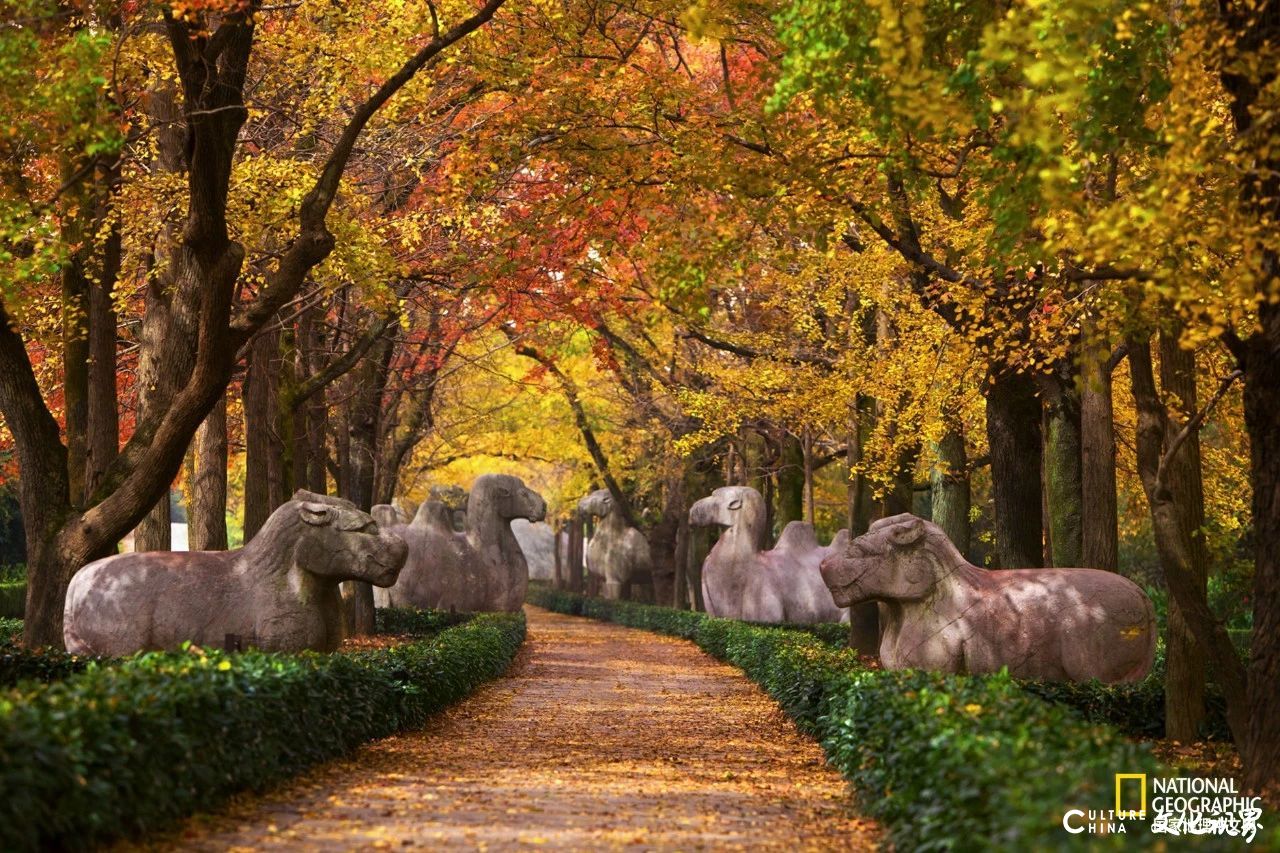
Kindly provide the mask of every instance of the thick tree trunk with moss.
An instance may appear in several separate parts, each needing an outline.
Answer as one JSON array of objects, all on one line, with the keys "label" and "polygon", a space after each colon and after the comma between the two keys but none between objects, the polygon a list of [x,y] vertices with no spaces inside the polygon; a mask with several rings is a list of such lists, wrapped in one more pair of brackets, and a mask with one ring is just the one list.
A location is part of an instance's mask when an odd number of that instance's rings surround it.
[{"label": "thick tree trunk with moss", "polygon": [[1041,407],[1032,378],[1008,368],[992,371],[985,391],[991,474],[994,499],[995,562],[999,568],[1029,568],[1042,566],[1041,459]]},{"label": "thick tree trunk with moss", "polygon": [[936,447],[937,460],[931,472],[932,510],[932,520],[941,527],[953,544],[964,554],[969,553],[971,496],[967,457],[964,440],[959,425],[955,424],[948,428]]},{"label": "thick tree trunk with moss", "polygon": [[[1197,739],[1199,727],[1205,716],[1206,657],[1191,631],[1178,600],[1171,597],[1168,606],[1168,621],[1166,630],[1167,672],[1165,687],[1166,737],[1184,742]],[[1189,585],[1207,608],[1208,553],[1203,535],[1205,516],[1199,435],[1197,430],[1189,434],[1179,451],[1169,463],[1167,481],[1189,539]],[[1195,354],[1178,346],[1178,333],[1174,332],[1160,335],[1160,380],[1168,405],[1172,406],[1182,424],[1189,423],[1198,411]]]},{"label": "thick tree trunk with moss", "polygon": [[1115,435],[1112,386],[1112,371],[1105,346],[1100,346],[1095,342],[1087,342],[1082,360],[1081,416],[1081,566],[1114,571],[1118,568],[1118,520]]},{"label": "thick tree trunk with moss", "polygon": [[1082,565],[1082,449],[1080,400],[1075,387],[1074,374],[1050,377],[1043,383],[1045,419],[1044,452],[1044,485],[1047,509],[1051,564],[1060,567],[1078,567]]}]

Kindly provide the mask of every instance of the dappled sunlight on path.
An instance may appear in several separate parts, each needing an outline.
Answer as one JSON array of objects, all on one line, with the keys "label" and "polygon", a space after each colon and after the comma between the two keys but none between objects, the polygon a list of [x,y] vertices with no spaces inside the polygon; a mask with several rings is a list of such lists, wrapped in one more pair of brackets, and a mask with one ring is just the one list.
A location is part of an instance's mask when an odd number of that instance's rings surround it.
[{"label": "dappled sunlight on path", "polygon": [[224,814],[188,824],[169,840],[184,849],[214,850],[276,848],[314,849],[471,848],[504,849],[544,846],[553,849],[874,849],[880,835],[876,826],[853,815],[844,780],[824,763],[819,746],[799,734],[778,707],[735,669],[713,660],[688,642],[529,608],[529,639],[510,673],[434,719],[426,729],[379,741],[343,760],[327,764],[262,799],[246,798]]}]

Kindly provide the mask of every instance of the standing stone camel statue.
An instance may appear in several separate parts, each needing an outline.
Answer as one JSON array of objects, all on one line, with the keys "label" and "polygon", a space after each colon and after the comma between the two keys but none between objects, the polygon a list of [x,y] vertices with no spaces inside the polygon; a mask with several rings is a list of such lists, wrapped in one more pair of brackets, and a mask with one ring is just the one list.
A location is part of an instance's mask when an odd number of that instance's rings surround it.
[{"label": "standing stone camel statue", "polygon": [[375,602],[380,606],[449,609],[465,612],[492,611],[516,611],[522,606],[528,583],[527,563],[509,524],[516,517],[539,522],[545,515],[545,501],[513,475],[489,474],[476,479],[467,502],[465,533],[454,532],[451,512],[442,502],[429,500],[422,504],[410,525],[396,525],[391,529],[408,543],[409,557],[396,583],[384,592],[375,591]]},{"label": "standing stone camel statue", "polygon": [[620,512],[616,511],[613,498],[608,489],[599,489],[581,499],[578,506],[579,510],[600,519],[587,550],[587,568],[590,573],[603,578],[603,596],[612,600],[620,598],[626,584],[633,579],[652,574],[652,561],[649,543],[642,533],[628,525]]},{"label": "standing stone camel statue", "polygon": [[142,650],[175,649],[187,640],[199,645],[222,646],[228,634],[267,651],[334,650],[341,641],[341,613],[338,583],[357,579],[381,586],[393,584],[408,555],[405,543],[348,502],[300,491],[274,511],[258,534],[244,548],[222,552],[142,552],[114,555],[88,564],[70,580],[64,614],[64,642],[74,654],[123,655]]},{"label": "standing stone camel statue", "polygon": [[823,562],[821,572],[836,601],[844,606],[872,600],[882,603],[881,663],[888,669],[919,668],[949,672],[988,673],[1007,667],[1013,676],[1052,680],[1120,682],[1142,680],[1152,665],[1156,644],[1154,608],[1139,586],[1115,573],[1091,569],[986,570],[969,564],[939,526],[906,513],[873,522],[869,531]]},{"label": "standing stone camel statue", "polygon": [[715,489],[712,495],[698,501],[690,508],[689,523],[697,527],[722,527],[723,531],[702,565],[702,591],[707,612],[715,616],[761,622],[805,624],[846,621],[849,613],[836,605],[819,572],[820,561],[847,542],[847,531],[840,531],[829,547],[820,545],[811,524],[794,520],[785,527],[774,550],[763,551],[766,517],[765,505],[760,493],[751,487],[733,486]]}]

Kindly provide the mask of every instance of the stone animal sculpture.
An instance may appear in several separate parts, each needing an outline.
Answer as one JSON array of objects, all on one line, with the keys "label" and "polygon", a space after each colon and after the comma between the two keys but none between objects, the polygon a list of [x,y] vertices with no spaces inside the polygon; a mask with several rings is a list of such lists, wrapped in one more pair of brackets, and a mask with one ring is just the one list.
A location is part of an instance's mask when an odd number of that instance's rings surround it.
[{"label": "stone animal sculpture", "polygon": [[[522,518],[511,520],[511,529],[525,557],[528,568],[528,575],[531,580],[553,581],[555,576],[555,558],[556,534],[553,528],[545,522],[531,522]],[[560,545],[562,566],[568,566],[567,538],[561,537]]]},{"label": "stone animal sculpture", "polygon": [[222,647],[228,634],[267,651],[333,650],[340,644],[342,620],[338,587],[340,581],[361,580],[383,587],[394,583],[408,555],[405,543],[347,501],[300,491],[274,511],[258,534],[244,548],[222,552],[149,552],[114,555],[85,565],[70,581],[64,610],[64,639],[68,651],[79,654],[124,655],[142,650],[175,649],[185,642]]},{"label": "stone animal sculpture", "polygon": [[454,532],[450,508],[435,500],[424,501],[411,523],[391,528],[408,543],[409,557],[396,583],[384,592],[375,591],[375,603],[384,607],[432,608],[467,612],[490,611],[516,611],[522,606],[529,581],[527,563],[509,523],[515,518],[542,521],[546,507],[544,500],[512,475],[488,474],[476,479],[468,499],[465,532]]},{"label": "stone animal sculpture", "polygon": [[822,574],[837,603],[848,605],[871,600],[882,603],[881,663],[888,669],[919,668],[951,672],[988,673],[1007,667],[1013,676],[1051,680],[1122,682],[1141,680],[1151,668],[1155,649],[1155,616],[1151,601],[1137,585],[1115,573],[1091,569],[986,570],[969,564],[937,525],[906,513],[874,522],[867,533],[853,540],[845,551],[822,562]]},{"label": "stone animal sculpture", "polygon": [[810,523],[794,521],[787,525],[773,550],[763,551],[766,515],[763,498],[754,488],[739,486],[717,488],[712,495],[699,500],[690,508],[689,521],[693,526],[723,528],[722,534],[702,564],[702,592],[707,612],[715,616],[761,622],[817,623],[846,621],[848,614],[835,603],[819,572],[820,561],[847,543],[847,531],[840,531],[830,546],[821,546]]},{"label": "stone animal sculpture", "polygon": [[602,593],[605,598],[620,599],[624,588],[631,580],[651,576],[652,560],[649,543],[641,532],[629,526],[615,506],[613,497],[607,489],[595,490],[579,501],[578,509],[599,519],[586,551],[588,572],[603,578]]}]

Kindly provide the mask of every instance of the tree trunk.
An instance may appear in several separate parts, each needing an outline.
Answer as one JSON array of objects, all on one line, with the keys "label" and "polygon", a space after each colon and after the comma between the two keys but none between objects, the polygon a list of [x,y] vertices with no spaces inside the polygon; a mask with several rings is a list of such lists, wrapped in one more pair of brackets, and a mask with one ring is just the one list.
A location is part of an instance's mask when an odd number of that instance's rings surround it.
[{"label": "tree trunk", "polygon": [[[1168,604],[1168,620],[1166,637],[1167,671],[1165,687],[1166,737],[1185,742],[1197,739],[1200,725],[1205,715],[1204,699],[1206,672],[1206,656],[1196,641],[1177,601],[1171,597]],[[1189,539],[1189,585],[1207,608],[1208,552],[1203,536],[1204,502],[1199,435],[1197,429],[1188,436],[1168,467],[1168,484]],[[1190,422],[1198,410],[1195,355],[1178,345],[1178,332],[1160,335],[1160,382],[1169,404],[1175,408],[1182,424]]]},{"label": "tree trunk", "polygon": [[816,519],[813,446],[812,435],[809,428],[805,427],[802,441],[803,453],[804,519],[810,525],[816,525]]},{"label": "tree trunk", "polygon": [[675,573],[673,587],[673,597],[671,606],[678,610],[691,609],[688,585],[688,574],[687,567],[689,547],[689,528],[687,513],[681,518],[677,529],[674,552],[674,561]]},{"label": "tree trunk", "polygon": [[224,396],[205,418],[195,435],[190,458],[192,463],[187,482],[188,488],[189,546],[192,551],[202,550],[217,551],[226,550],[228,546],[226,518],[228,451],[226,402]]},{"label": "tree trunk", "polygon": [[1044,488],[1047,507],[1051,565],[1061,567],[1078,567],[1082,565],[1082,451],[1080,402],[1073,375],[1049,377],[1045,383]]},{"label": "tree trunk", "polygon": [[921,446],[918,442],[912,442],[900,452],[892,487],[885,495],[882,505],[881,517],[887,517],[903,513],[914,512],[914,485],[916,464],[919,458]]},{"label": "tree trunk", "polygon": [[1259,308],[1263,331],[1255,333],[1245,376],[1244,403],[1246,426],[1250,436],[1254,537],[1256,544],[1253,589],[1253,623],[1251,659],[1248,675],[1250,716],[1245,753],[1246,783],[1251,790],[1267,792],[1273,801],[1280,795],[1280,309],[1272,303]]},{"label": "tree trunk", "polygon": [[88,436],[84,492],[86,503],[101,485],[106,471],[119,453],[119,427],[116,354],[118,322],[110,291],[117,280],[121,259],[121,238],[118,228],[113,227],[105,243],[102,270],[98,280],[90,283],[89,303],[90,319],[89,327],[88,408]]},{"label": "tree trunk", "polygon": [[789,433],[783,432],[779,435],[778,450],[778,463],[776,475],[777,488],[776,493],[776,525],[779,530],[783,529],[792,521],[802,520],[804,516],[805,484],[804,451],[801,442]]},{"label": "tree trunk", "polygon": [[[1248,164],[1239,187],[1239,207],[1260,229],[1264,242],[1251,254],[1256,261],[1257,327],[1245,341],[1229,334],[1228,341],[1244,372],[1244,414],[1250,442],[1255,558],[1253,594],[1254,624],[1248,683],[1249,723],[1242,754],[1247,787],[1280,800],[1280,306],[1273,300],[1280,277],[1280,247],[1274,224],[1280,220],[1280,149],[1276,144],[1276,121],[1273,94],[1276,82],[1275,46],[1280,43],[1280,0],[1249,3],[1224,0],[1217,5],[1228,37],[1217,42],[1219,76],[1228,95],[1235,133],[1232,144],[1239,147],[1239,163]],[[1210,647],[1211,659],[1217,667],[1217,654]]]},{"label": "tree trunk", "polygon": [[576,594],[583,594],[583,557],[584,553],[583,532],[583,521],[579,514],[575,511],[569,523],[569,550],[568,571],[569,587],[570,591]]},{"label": "tree trunk", "polygon": [[61,272],[62,283],[63,391],[69,489],[73,505],[82,506],[86,490],[88,450],[90,331],[90,284],[84,267],[87,250],[81,246],[86,239],[83,219],[87,202],[82,191],[75,194],[79,199],[80,212],[66,217],[62,233],[64,245],[74,247]]},{"label": "tree trunk", "polygon": [[281,330],[276,363],[273,372],[276,382],[274,422],[275,452],[271,455],[275,465],[271,473],[272,492],[272,508],[279,507],[299,486],[306,467],[306,445],[304,439],[306,410],[303,406],[294,407],[291,402],[303,374],[298,365],[300,335],[293,323],[285,323]]},{"label": "tree trunk", "polygon": [[701,578],[702,565],[711,548],[710,533],[706,528],[693,528],[691,525],[688,529],[688,537],[686,571],[686,581],[690,597],[691,609],[697,612],[705,612],[705,604],[702,593]]},{"label": "tree trunk", "polygon": [[849,516],[848,520],[850,535],[855,537],[866,532],[875,514],[875,504],[869,479],[862,473],[853,473],[863,460],[863,449],[870,435],[874,419],[875,404],[873,399],[867,395],[859,394],[856,398],[856,406],[847,453],[847,462],[850,472]]},{"label": "tree trunk", "polygon": [[272,439],[277,411],[275,371],[278,353],[278,332],[272,329],[264,329],[252,342],[248,356],[243,391],[245,462],[245,475],[243,521],[244,542],[248,544],[263,526],[274,508],[272,499],[279,496],[279,487],[272,484],[273,472],[278,473],[280,463],[271,461],[276,446]]},{"label": "tree trunk", "polygon": [[932,511],[932,520],[941,527],[953,544],[964,554],[969,553],[971,493],[966,450],[963,436],[958,424],[949,427],[937,445],[937,462],[931,471]]},{"label": "tree trunk", "polygon": [[1156,546],[1165,575],[1171,601],[1176,600],[1184,619],[1202,646],[1206,648],[1227,702],[1227,720],[1237,746],[1243,749],[1248,729],[1245,669],[1225,629],[1209,608],[1194,574],[1193,540],[1183,513],[1176,501],[1163,463],[1174,432],[1170,427],[1168,414],[1156,388],[1149,339],[1134,337],[1129,342],[1130,379],[1138,416],[1136,436],[1138,469],[1148,500]]},{"label": "tree trunk", "polygon": [[1033,381],[1025,375],[1003,368],[992,372],[986,391],[987,429],[991,463],[991,474],[994,502],[995,562],[999,568],[1029,568],[1042,566],[1041,469],[1041,412]]},{"label": "tree trunk", "polygon": [[[350,492],[345,497],[367,512],[372,508],[377,474],[379,419],[393,345],[389,336],[384,336],[368,352],[359,368],[354,372],[356,391],[349,407]],[[372,586],[366,582],[349,581],[342,584],[344,620],[349,636],[360,636],[373,633],[375,629],[375,614]]]},{"label": "tree trunk", "polygon": [[1118,550],[1116,454],[1111,371],[1109,367],[1106,348],[1087,341],[1082,361],[1081,420],[1081,566],[1114,571],[1118,569]]}]

